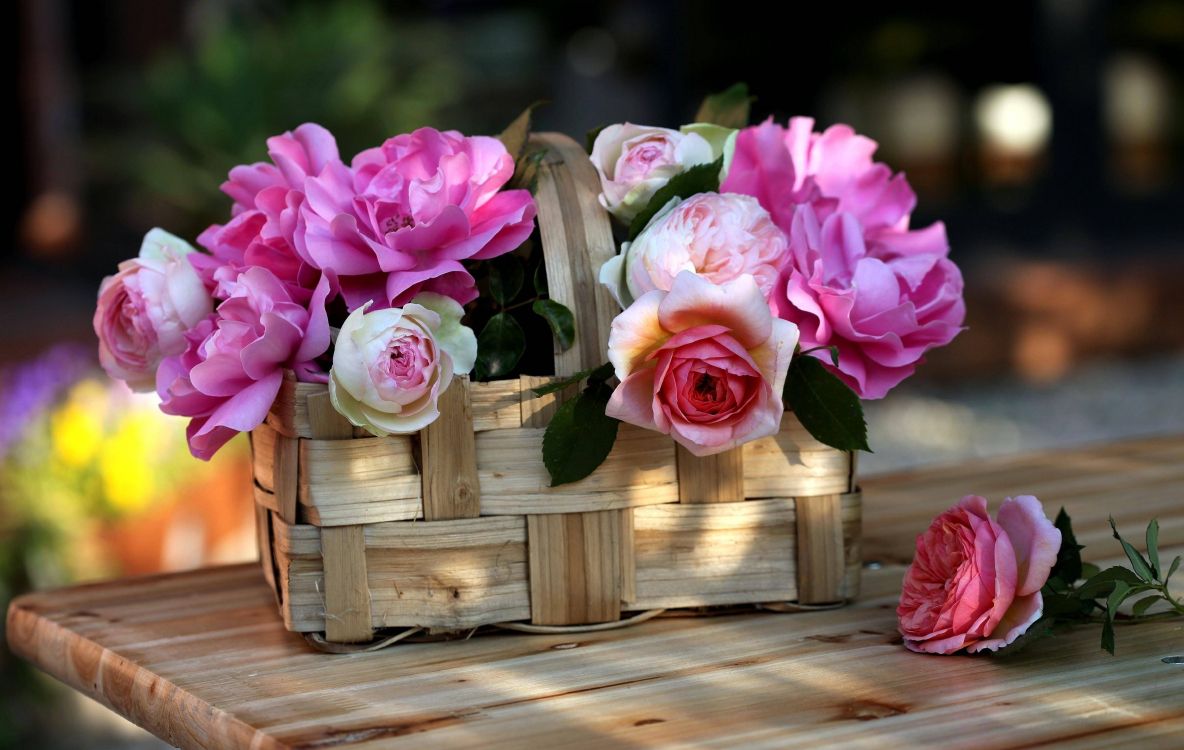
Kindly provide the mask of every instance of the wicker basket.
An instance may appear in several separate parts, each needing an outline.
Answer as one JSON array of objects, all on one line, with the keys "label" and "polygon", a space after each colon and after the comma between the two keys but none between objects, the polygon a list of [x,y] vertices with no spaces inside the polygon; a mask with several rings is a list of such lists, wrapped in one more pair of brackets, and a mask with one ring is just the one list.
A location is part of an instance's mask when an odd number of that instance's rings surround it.
[{"label": "wicker basket", "polygon": [[[517,380],[474,383],[458,378],[441,398],[441,418],[417,435],[377,438],[355,429],[331,407],[326,387],[287,380],[265,424],[251,432],[261,561],[288,630],[322,634],[331,643],[370,642],[377,629],[396,628],[459,631],[494,623],[528,623],[538,629],[631,621],[661,609],[762,603],[770,608],[838,603],[855,596],[859,583],[860,496],[854,485],[854,456],[819,444],[787,413],[779,434],[709,458],[694,458],[664,435],[622,424],[615,447],[603,465],[584,480],[551,489],[541,455],[542,431],[565,393],[536,397],[530,389],[552,378],[524,376]],[[616,252],[607,215],[597,202],[598,179],[583,149],[566,135],[538,133],[531,140],[547,149],[536,183],[540,230],[551,296],[575,311],[577,344],[554,358],[557,376],[603,363],[615,303],[596,281],[598,267]]]}]

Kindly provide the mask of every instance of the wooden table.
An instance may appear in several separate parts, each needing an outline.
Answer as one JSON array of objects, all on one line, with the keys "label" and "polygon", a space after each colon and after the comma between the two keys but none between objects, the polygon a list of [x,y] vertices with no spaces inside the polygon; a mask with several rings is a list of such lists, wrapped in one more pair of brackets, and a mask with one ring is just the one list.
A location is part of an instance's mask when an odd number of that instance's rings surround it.
[{"label": "wooden table", "polygon": [[1184,437],[1172,437],[901,474],[866,480],[866,593],[849,609],[803,614],[758,614],[660,619],[628,629],[575,636],[488,635],[461,642],[400,645],[380,653],[334,656],[312,652],[301,638],[285,632],[275,614],[274,600],[253,565],[240,565],[31,594],[13,602],[7,617],[11,648],[39,667],[174,744],[188,748],[277,748],[532,747],[771,747],[824,745],[880,748],[924,744],[946,747],[1032,747],[1054,742],[1075,747],[1184,747],[1184,667],[1165,664],[1162,657],[1184,654],[1184,621],[1167,621],[1119,629],[1117,658],[1099,651],[1097,628],[1085,628],[1008,658],[920,656],[900,647],[894,617],[898,585],[914,539],[932,516],[966,493],[985,494],[995,506],[1005,494],[1036,493],[1052,514],[1063,503],[1074,518],[1088,560],[1115,563],[1122,556],[1105,523],[1111,512],[1129,537],[1139,539],[1148,518],[1159,517],[1164,554],[1184,553]]}]

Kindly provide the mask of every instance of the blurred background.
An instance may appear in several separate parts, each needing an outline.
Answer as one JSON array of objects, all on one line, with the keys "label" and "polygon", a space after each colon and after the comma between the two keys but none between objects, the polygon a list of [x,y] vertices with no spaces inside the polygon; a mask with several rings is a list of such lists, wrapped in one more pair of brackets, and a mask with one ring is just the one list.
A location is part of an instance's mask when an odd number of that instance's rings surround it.
[{"label": "blurred background", "polygon": [[[881,143],[879,158],[907,174],[919,197],[916,225],[943,219],[967,281],[968,330],[885,400],[867,405],[874,454],[860,461],[865,472],[1184,429],[1184,53],[1184,3],[1167,0],[1046,0],[978,6],[905,2],[867,14],[841,4],[812,4],[770,24],[732,4],[695,1],[565,3],[200,0],[21,0],[8,27],[17,70],[13,200],[7,241],[0,249],[0,603],[28,588],[253,557],[246,443],[235,444],[207,466],[187,458],[181,421],[158,414],[153,397],[134,396],[100,376],[90,323],[98,281],[138,250],[144,231],[158,225],[191,239],[211,222],[225,221],[230,201],[217,188],[231,166],[265,158],[264,138],[314,119],[336,132],[343,156],[424,124],[495,134],[530,102],[542,99],[535,126],[582,136],[591,127],[624,120],[673,126],[690,119],[703,95],[745,80],[756,95],[756,118],[811,114],[824,126],[845,121]],[[160,743],[21,665],[0,646],[0,747],[156,748]]]}]

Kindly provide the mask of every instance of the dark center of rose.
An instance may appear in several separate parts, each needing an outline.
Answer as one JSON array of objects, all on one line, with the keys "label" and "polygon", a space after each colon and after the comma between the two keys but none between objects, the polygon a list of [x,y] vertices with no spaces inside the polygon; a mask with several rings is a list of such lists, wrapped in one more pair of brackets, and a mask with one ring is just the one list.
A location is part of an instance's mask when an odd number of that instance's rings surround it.
[{"label": "dark center of rose", "polygon": [[402,228],[409,228],[415,226],[415,220],[409,215],[398,215],[388,217],[383,221],[382,225],[384,233],[390,233]]},{"label": "dark center of rose", "polygon": [[701,372],[696,374],[696,378],[693,385],[695,396],[699,399],[705,401],[714,401],[718,399],[718,379],[709,374]]}]

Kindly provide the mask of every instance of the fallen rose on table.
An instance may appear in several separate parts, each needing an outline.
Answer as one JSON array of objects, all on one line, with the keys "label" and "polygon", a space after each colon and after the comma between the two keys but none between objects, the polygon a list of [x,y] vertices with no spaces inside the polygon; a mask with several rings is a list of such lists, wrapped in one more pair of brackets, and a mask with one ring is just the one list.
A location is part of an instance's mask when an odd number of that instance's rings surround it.
[{"label": "fallen rose on table", "polygon": [[[1102,624],[1101,647],[1113,655],[1115,648],[1114,623],[1135,622],[1184,615],[1184,603],[1172,596],[1167,583],[1182,563],[1179,555],[1164,570],[1158,552],[1158,521],[1152,520],[1146,529],[1146,557],[1120,535],[1111,517],[1110,524],[1132,567],[1113,566],[1104,570],[1083,561],[1065,509],[1050,523],[1039,500],[1030,495],[1005,499],[994,520],[990,517],[984,497],[968,496],[936,518],[917,540],[915,557],[906,572],[897,613],[905,647],[920,653],[994,652],[1052,634],[1057,627],[1085,623]],[[1123,602],[1141,595],[1129,614],[1118,612]],[[1147,611],[1161,601],[1169,607],[1153,613]]]}]

